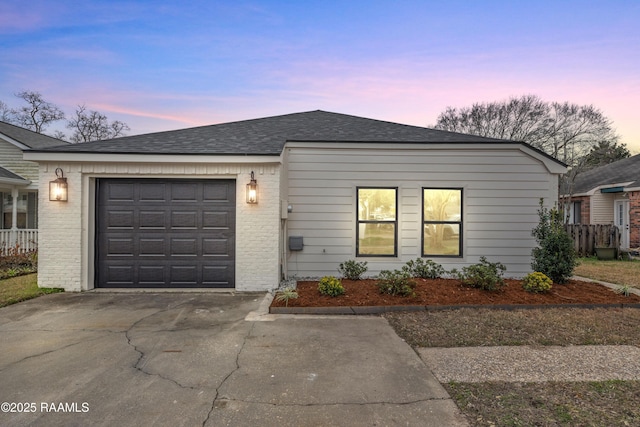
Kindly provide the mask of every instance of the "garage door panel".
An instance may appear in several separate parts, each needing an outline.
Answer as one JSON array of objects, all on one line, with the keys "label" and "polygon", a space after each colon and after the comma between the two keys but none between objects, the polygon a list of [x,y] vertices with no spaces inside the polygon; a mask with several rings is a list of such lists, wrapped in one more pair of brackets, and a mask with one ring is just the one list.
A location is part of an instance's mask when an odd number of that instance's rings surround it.
[{"label": "garage door panel", "polygon": [[148,287],[152,285],[159,286],[163,286],[166,281],[166,267],[159,265],[141,265],[139,268],[139,276],[138,280],[139,284]]},{"label": "garage door panel", "polygon": [[130,201],[130,202],[134,200],[135,188],[132,183],[117,183],[110,186],[107,192],[108,200],[113,201]]},{"label": "garage door panel", "polygon": [[143,211],[139,211],[139,229],[166,229],[166,212],[162,210],[150,211],[147,210]]},{"label": "garage door panel", "polygon": [[204,284],[217,287],[234,287],[230,285],[225,283],[225,279],[229,273],[229,266],[220,265],[218,266],[205,266],[203,270],[203,276],[202,280]]},{"label": "garage door panel", "polygon": [[231,239],[208,239],[204,238],[203,241],[203,256],[208,257],[219,257],[229,258],[229,255],[231,243]]},{"label": "garage door panel", "polygon": [[187,256],[192,257],[198,257],[198,247],[196,238],[172,238],[170,246],[170,256],[179,257],[183,257]]},{"label": "garage door panel", "polygon": [[134,257],[134,242],[132,238],[110,238],[107,242],[107,250],[106,257]]},{"label": "garage door panel", "polygon": [[96,211],[96,287],[229,287],[234,288],[235,264],[235,180],[197,180],[115,179],[98,179]]},{"label": "garage door panel", "polygon": [[150,182],[146,183],[139,183],[139,200],[142,202],[166,202],[167,200],[166,184],[159,182]]},{"label": "garage door panel", "polygon": [[112,229],[134,229],[134,214],[133,210],[113,210],[108,212],[108,215],[106,219],[106,224],[107,228]]},{"label": "garage door panel", "polygon": [[130,286],[134,284],[134,270],[132,266],[128,265],[111,265],[105,270],[106,277],[109,283],[117,284],[123,286]]},{"label": "garage door panel", "polygon": [[222,202],[229,202],[231,198],[229,192],[229,188],[218,186],[214,184],[209,185],[205,185],[203,189],[203,201]]},{"label": "garage door panel", "polygon": [[198,193],[202,191],[201,187],[196,187],[187,182],[184,183],[174,182],[171,187],[171,202],[197,202],[203,199],[198,197]]},{"label": "garage door panel", "polygon": [[171,214],[171,220],[170,229],[190,229],[194,230],[198,228],[198,215],[200,213],[194,210],[192,211],[173,211]]},{"label": "garage door panel", "polygon": [[166,238],[139,238],[139,257],[164,257],[167,255],[166,250]]},{"label": "garage door panel", "polygon": [[220,212],[208,211],[202,213],[202,224],[203,228],[208,229],[229,229],[232,223],[231,212]]}]

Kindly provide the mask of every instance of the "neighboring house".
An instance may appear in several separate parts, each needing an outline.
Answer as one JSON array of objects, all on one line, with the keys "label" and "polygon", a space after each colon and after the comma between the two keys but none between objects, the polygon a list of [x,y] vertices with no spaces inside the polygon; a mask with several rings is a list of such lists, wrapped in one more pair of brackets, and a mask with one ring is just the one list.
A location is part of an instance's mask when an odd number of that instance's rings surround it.
[{"label": "neighboring house", "polygon": [[23,160],[23,150],[42,149],[68,143],[57,139],[37,133],[0,121],[0,251],[18,245],[19,250],[28,250],[37,247],[38,211],[38,163]]},{"label": "neighboring house", "polygon": [[636,248],[640,247],[640,155],[636,155],[588,171],[577,175],[573,184],[571,194],[563,194],[567,201],[570,196],[569,217],[569,223],[598,224],[613,224],[617,226],[621,233],[620,245],[622,249]]},{"label": "neighboring house", "polygon": [[368,275],[375,275],[383,269],[399,269],[410,259],[432,258],[448,269],[478,263],[480,256],[506,264],[508,276],[519,277],[530,271],[531,251],[535,243],[530,231],[538,224],[538,200],[551,207],[557,200],[558,177],[567,170],[563,164],[524,143],[491,139],[321,111],[314,111],[25,152],[25,158],[40,163],[40,190],[46,192],[57,168],[61,168],[68,179],[68,202],[43,201],[39,257],[39,284],[77,291],[103,287],[148,288],[229,287],[244,291],[275,289],[284,277],[317,277],[336,274],[339,263],[351,259],[368,262]]}]

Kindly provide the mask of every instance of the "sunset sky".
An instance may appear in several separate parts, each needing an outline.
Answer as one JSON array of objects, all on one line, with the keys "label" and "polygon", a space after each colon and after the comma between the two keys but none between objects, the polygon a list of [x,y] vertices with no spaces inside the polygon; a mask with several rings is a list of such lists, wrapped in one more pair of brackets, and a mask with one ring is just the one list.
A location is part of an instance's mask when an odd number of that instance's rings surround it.
[{"label": "sunset sky", "polygon": [[161,1],[122,1],[32,0],[26,8],[23,0],[3,0],[0,4],[0,100],[13,107],[21,102],[13,95],[20,90],[35,90],[70,114],[79,103],[127,123],[136,134],[319,109],[421,126],[431,126],[446,106],[465,107],[477,102],[498,101],[530,93],[547,100],[595,105],[612,121],[621,139],[635,154],[640,152],[640,1],[549,1],[455,1],[328,1]]}]

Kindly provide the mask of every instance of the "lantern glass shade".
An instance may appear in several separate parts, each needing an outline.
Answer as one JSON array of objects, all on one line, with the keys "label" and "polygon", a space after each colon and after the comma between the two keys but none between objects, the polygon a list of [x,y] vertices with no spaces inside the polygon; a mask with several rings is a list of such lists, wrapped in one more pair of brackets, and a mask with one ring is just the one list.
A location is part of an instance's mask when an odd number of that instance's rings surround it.
[{"label": "lantern glass shade", "polygon": [[258,202],[258,189],[257,182],[254,177],[254,173],[252,171],[251,175],[251,179],[249,184],[247,184],[246,189],[246,202],[249,204],[257,204]]},{"label": "lantern glass shade", "polygon": [[67,201],[68,193],[67,179],[63,175],[62,169],[56,169],[56,174],[57,178],[49,183],[49,201]]}]

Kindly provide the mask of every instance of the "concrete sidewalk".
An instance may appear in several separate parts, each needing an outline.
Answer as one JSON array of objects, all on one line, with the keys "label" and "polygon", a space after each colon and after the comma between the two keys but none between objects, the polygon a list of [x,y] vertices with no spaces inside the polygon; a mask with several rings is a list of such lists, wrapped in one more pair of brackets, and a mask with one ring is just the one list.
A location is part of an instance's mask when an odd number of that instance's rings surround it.
[{"label": "concrete sidewalk", "polygon": [[124,426],[156,425],[163,426],[337,426],[404,425],[427,426],[462,426],[467,424],[450,398],[416,353],[396,335],[384,319],[376,317],[299,317],[263,315],[265,294],[181,293],[84,293],[49,295],[0,309],[0,402],[14,403],[0,413],[0,426],[40,425],[53,426],[85,425]]}]

